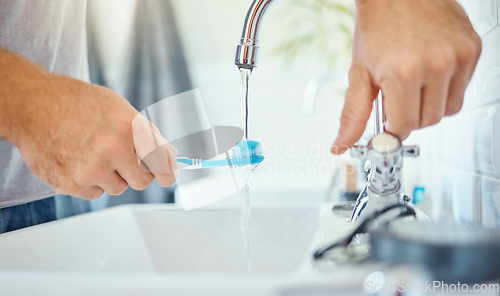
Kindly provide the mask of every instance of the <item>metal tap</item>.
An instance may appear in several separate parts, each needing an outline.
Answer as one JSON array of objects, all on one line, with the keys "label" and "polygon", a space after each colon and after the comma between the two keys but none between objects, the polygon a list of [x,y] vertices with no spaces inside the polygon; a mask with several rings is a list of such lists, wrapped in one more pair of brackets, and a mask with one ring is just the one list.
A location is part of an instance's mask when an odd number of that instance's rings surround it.
[{"label": "metal tap", "polygon": [[258,62],[259,44],[260,27],[261,25],[262,19],[266,11],[275,0],[254,0],[251,5],[247,13],[240,42],[237,47],[235,60],[235,64],[240,68],[247,68],[252,69],[256,67]]},{"label": "metal tap", "polygon": [[401,169],[403,166],[403,156],[416,157],[419,155],[419,146],[403,146],[399,138],[389,133],[384,132],[374,136],[369,142],[367,146],[355,146],[351,148],[350,156],[367,160],[366,169],[370,170],[367,181],[356,202],[351,218],[351,222],[355,222],[359,217],[362,212],[373,212],[394,204],[406,204],[410,202],[411,198],[404,194],[404,189]]},{"label": "metal tap", "polygon": [[410,202],[411,198],[404,194],[404,186],[402,174],[403,160],[404,156],[415,157],[419,155],[419,146],[403,146],[401,140],[396,136],[385,132],[385,116],[383,106],[383,96],[381,90],[379,93],[373,104],[374,135],[366,146],[355,146],[350,149],[351,156],[365,160],[365,170],[369,172],[365,186],[359,195],[353,210],[351,217],[351,222],[355,222],[363,212],[368,214],[394,204],[406,204]]}]

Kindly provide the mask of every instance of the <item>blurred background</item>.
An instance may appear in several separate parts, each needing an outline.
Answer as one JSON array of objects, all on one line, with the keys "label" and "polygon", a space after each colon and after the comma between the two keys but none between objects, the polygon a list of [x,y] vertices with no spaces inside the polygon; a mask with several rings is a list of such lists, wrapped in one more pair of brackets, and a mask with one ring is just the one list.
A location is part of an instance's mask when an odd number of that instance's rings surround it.
[{"label": "blurred background", "polygon": [[[240,74],[234,63],[235,49],[240,37],[244,18],[251,2],[226,0],[206,1],[149,0],[101,1],[90,0],[88,7],[88,30],[91,82],[110,87],[125,97],[139,110],[167,97],[195,88],[200,89],[210,124],[241,126]],[[350,37],[354,21],[352,2],[337,0],[319,0],[315,1],[277,1],[265,16],[261,38],[260,66],[255,69],[251,79],[249,125],[249,136],[263,144],[266,161],[258,167],[256,174],[290,176],[321,179],[325,189],[333,170],[334,157],[328,151],[337,133],[345,86],[338,82],[321,81],[316,94],[317,104],[313,115],[306,115],[303,109],[306,86],[312,81],[334,71],[346,75],[350,57]],[[196,121],[194,114],[183,114],[171,124],[184,125],[183,121]],[[124,196],[149,195],[130,190]],[[163,189],[152,187],[152,195]],[[127,199],[120,197],[120,203]],[[137,198],[129,198],[132,203]]]},{"label": "blurred background", "polygon": [[[323,186],[327,196],[333,200],[345,184],[345,163],[360,166],[347,155],[334,157],[328,151],[337,134],[345,87],[337,81],[328,80],[334,73],[347,74],[350,58],[350,38],[354,22],[354,9],[352,1],[332,0],[277,0],[265,16],[260,39],[260,64],[252,73],[250,94],[249,137],[262,143],[266,160],[255,172],[256,176],[276,176],[305,183],[310,182]],[[110,87],[128,99],[139,110],[169,96],[195,88],[200,88],[210,125],[241,125],[240,76],[233,60],[250,0],[145,0],[109,0],[105,1],[89,0],[89,53],[91,60],[92,81]],[[445,119],[438,125],[414,132],[405,143],[421,145],[421,156],[416,159],[406,159],[404,171],[406,191],[411,196],[416,188],[424,192],[419,206],[434,217],[489,226],[500,225],[499,205],[500,201],[500,98],[495,86],[499,83],[500,59],[493,49],[500,42],[494,33],[498,28],[498,0],[491,0],[481,4],[477,1],[461,1],[476,29],[483,39],[483,52],[474,77],[467,91],[464,108],[458,115]],[[144,192],[127,191],[119,202],[158,202],[173,201],[173,190],[152,186]],[[303,107],[307,88],[316,100],[314,113],[307,115]],[[182,121],[196,121],[194,114],[181,114],[172,124],[183,125]],[[336,182],[331,181],[337,168],[341,173]],[[326,190],[330,184],[334,190]]]},{"label": "blurred background", "polygon": [[[194,88],[200,88],[211,125],[228,125],[241,126],[240,76],[236,67],[233,63],[236,45],[240,37],[244,18],[251,1],[220,0],[207,2],[199,0],[181,1],[144,1],[127,0],[123,1],[89,1],[89,31],[92,55],[97,55],[92,66],[94,82],[108,85],[129,99],[139,110],[163,98]],[[345,87],[337,83],[326,84],[319,89],[317,108],[312,116],[306,115],[303,110],[305,88],[310,81],[331,71],[347,74],[350,56],[350,38],[353,22],[353,9],[336,0],[297,1],[277,1],[265,16],[261,38],[260,66],[252,74],[249,128],[249,136],[263,143],[269,160],[261,166],[271,173],[286,174],[296,174],[304,164],[311,169],[302,168],[304,175],[309,175],[314,168],[318,174],[327,168],[321,164],[330,159],[329,148],[337,132]],[[149,60],[153,60],[154,70],[144,63]],[[131,64],[134,59],[141,64],[142,68]],[[132,89],[150,89],[141,93]],[[287,163],[279,162],[278,158],[287,159]],[[196,120],[185,114],[186,120]],[[182,42],[179,48],[174,44],[178,41]],[[146,48],[141,53],[137,47]],[[94,69],[101,69],[97,75]],[[154,35],[166,35],[159,38]]]}]

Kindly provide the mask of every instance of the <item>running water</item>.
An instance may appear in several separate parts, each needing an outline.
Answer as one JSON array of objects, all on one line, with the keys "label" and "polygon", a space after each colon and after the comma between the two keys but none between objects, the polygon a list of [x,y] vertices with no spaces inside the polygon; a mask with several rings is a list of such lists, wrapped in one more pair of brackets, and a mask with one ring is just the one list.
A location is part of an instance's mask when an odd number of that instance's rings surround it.
[{"label": "running water", "polygon": [[[247,271],[251,272],[251,239],[250,228],[251,216],[250,191],[249,184],[252,171],[257,167],[252,165],[248,165],[241,168],[245,185],[241,191],[243,202],[241,218],[240,222],[243,235],[243,240],[244,264],[246,264]],[[248,139],[248,120],[249,86],[251,71],[251,69],[240,68],[241,80],[242,122],[242,128],[244,132],[244,139]]]},{"label": "running water", "polygon": [[241,107],[242,121],[242,128],[244,132],[244,139],[248,139],[248,126],[249,100],[250,78],[252,69],[240,68],[241,90],[241,94],[240,92],[241,97],[242,109]]},{"label": "running water", "polygon": [[241,193],[243,200],[242,210],[240,222],[242,232],[243,236],[243,256],[244,262],[243,262],[246,266],[247,272],[251,272],[251,265],[252,261],[251,256],[251,235],[250,230],[251,214],[250,193],[249,184],[251,172],[249,165],[245,168],[241,168],[245,170],[246,183],[244,187],[242,188]]}]

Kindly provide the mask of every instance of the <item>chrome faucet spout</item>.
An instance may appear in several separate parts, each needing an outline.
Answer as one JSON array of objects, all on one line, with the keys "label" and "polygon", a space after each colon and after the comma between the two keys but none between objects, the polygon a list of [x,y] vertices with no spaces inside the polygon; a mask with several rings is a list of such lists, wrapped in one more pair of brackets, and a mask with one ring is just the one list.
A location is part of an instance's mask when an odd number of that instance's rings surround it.
[{"label": "chrome faucet spout", "polygon": [[237,46],[235,62],[238,68],[247,68],[251,69],[257,67],[258,61],[260,28],[264,14],[269,7],[275,0],[254,0],[251,5],[247,13],[240,42]]}]

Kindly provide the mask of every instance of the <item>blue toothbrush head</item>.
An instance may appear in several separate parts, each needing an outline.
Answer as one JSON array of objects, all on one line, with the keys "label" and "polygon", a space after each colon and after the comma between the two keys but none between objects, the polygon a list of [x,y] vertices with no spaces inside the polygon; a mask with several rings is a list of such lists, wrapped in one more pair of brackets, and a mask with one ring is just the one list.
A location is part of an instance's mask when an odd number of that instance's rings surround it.
[{"label": "blue toothbrush head", "polygon": [[241,166],[258,164],[264,160],[264,156],[262,154],[262,146],[259,141],[247,140],[241,140],[232,148],[231,153],[231,161],[233,165]]}]

